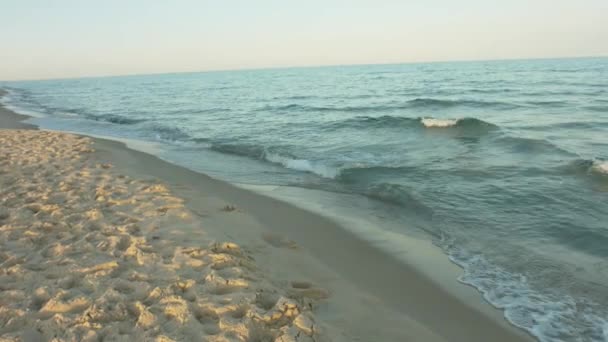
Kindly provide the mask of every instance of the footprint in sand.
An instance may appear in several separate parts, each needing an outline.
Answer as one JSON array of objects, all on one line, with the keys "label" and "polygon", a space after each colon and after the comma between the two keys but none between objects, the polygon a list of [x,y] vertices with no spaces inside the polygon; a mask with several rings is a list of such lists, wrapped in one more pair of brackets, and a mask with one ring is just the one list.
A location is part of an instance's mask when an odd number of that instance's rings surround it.
[{"label": "footprint in sand", "polygon": [[283,248],[296,249],[297,245],[295,241],[288,239],[288,238],[276,233],[267,233],[269,232],[262,234],[262,239],[269,244],[274,247],[279,248]]},{"label": "footprint in sand", "polygon": [[297,299],[302,299],[321,300],[329,298],[330,294],[327,290],[320,288],[314,287],[312,283],[305,281],[291,281],[291,289],[288,290],[288,294],[290,298]]}]

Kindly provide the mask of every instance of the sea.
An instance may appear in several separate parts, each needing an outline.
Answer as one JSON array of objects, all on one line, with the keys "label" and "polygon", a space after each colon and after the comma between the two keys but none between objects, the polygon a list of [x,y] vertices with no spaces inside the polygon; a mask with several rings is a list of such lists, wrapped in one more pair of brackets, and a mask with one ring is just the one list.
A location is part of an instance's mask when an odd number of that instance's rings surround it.
[{"label": "sea", "polygon": [[[3,101],[9,108],[35,117],[29,121],[44,128],[146,142],[156,146],[153,152],[162,159],[237,184],[311,190],[322,195],[325,210],[353,205],[354,212],[376,220],[364,235],[371,240],[383,234],[423,236],[441,248],[446,258],[464,269],[458,281],[478,289],[487,302],[502,310],[508,322],[529,332],[540,341],[608,341],[608,58],[490,61],[317,67],[183,73],[15,82],[0,82],[9,93]],[[399,254],[398,238],[373,241],[388,251]]]}]

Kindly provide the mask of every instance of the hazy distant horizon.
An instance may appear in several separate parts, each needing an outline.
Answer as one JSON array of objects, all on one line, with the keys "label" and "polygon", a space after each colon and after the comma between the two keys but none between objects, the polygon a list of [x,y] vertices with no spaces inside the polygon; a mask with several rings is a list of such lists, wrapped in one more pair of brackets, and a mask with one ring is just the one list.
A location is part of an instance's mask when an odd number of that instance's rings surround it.
[{"label": "hazy distant horizon", "polygon": [[522,58],[486,59],[441,60],[379,63],[365,63],[343,64],[311,65],[278,66],[258,67],[248,67],[228,69],[192,70],[178,71],[164,71],[144,73],[137,73],[98,75],[87,75],[67,77],[49,78],[8,79],[0,79],[0,82],[41,81],[49,81],[67,79],[105,78],[116,77],[151,76],[158,75],[183,74],[209,73],[218,72],[229,72],[267,70],[295,69],[318,68],[346,67],[369,66],[386,66],[395,65],[449,63],[472,63],[479,62],[524,61],[562,60],[577,59],[601,59],[608,58],[608,54],[604,55],[592,56],[575,56],[553,57]]},{"label": "hazy distant horizon", "polygon": [[414,0],[406,2],[395,0],[329,0],[310,0],[304,3],[287,3],[276,0],[253,2],[243,0],[211,1],[179,0],[171,3],[136,0],[126,2],[115,0],[101,2],[70,0],[24,0],[0,4],[0,39],[2,46],[0,69],[0,80],[52,79],[165,73],[344,65],[390,64],[484,60],[600,57],[608,55],[608,22],[608,0],[589,0],[575,3],[568,0],[515,0],[496,4],[480,0]]}]

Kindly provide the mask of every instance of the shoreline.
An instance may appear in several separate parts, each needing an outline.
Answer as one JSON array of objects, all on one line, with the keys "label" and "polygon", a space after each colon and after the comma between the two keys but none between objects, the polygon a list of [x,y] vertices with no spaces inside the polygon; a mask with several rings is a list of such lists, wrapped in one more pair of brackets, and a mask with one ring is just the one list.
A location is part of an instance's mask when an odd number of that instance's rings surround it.
[{"label": "shoreline", "polygon": [[[172,192],[185,200],[185,206],[218,227],[227,227],[226,234],[243,246],[256,246],[265,242],[274,247],[271,251],[254,252],[256,258],[264,259],[272,278],[290,278],[294,264],[332,294],[315,314],[330,325],[338,323],[338,330],[362,329],[355,335],[373,337],[372,331],[384,330],[386,340],[409,337],[413,341],[425,336],[424,340],[475,341],[504,341],[533,340],[525,332],[497,319],[479,311],[447,291],[414,267],[403,263],[359,238],[332,220],[285,202],[253,192],[164,161],[154,156],[130,149],[124,143],[98,138],[92,138],[97,157],[108,160],[121,172],[131,177],[154,177],[169,185]],[[0,107],[0,128],[36,128],[18,121],[28,118]],[[226,220],[204,208],[216,208],[222,204],[236,206],[237,212]],[[338,316],[345,313],[356,315],[345,310],[361,310],[365,308],[370,312],[363,312],[350,323],[340,322],[346,319]],[[288,249],[275,247],[293,240],[299,246],[297,256]],[[478,293],[478,300],[491,309]],[[401,334],[405,324],[410,331]],[[362,316],[381,315],[370,319]]]}]

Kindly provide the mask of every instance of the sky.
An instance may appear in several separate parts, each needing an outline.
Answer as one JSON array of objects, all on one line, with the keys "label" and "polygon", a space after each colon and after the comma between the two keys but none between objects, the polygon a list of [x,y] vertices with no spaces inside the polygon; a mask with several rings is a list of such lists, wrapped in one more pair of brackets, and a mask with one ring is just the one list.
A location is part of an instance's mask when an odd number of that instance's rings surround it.
[{"label": "sky", "polygon": [[216,1],[198,0],[0,0],[0,80],[37,79],[195,71],[300,66],[397,63],[435,61],[608,56],[608,0],[352,0],[348,1],[336,0],[220,0]]}]

